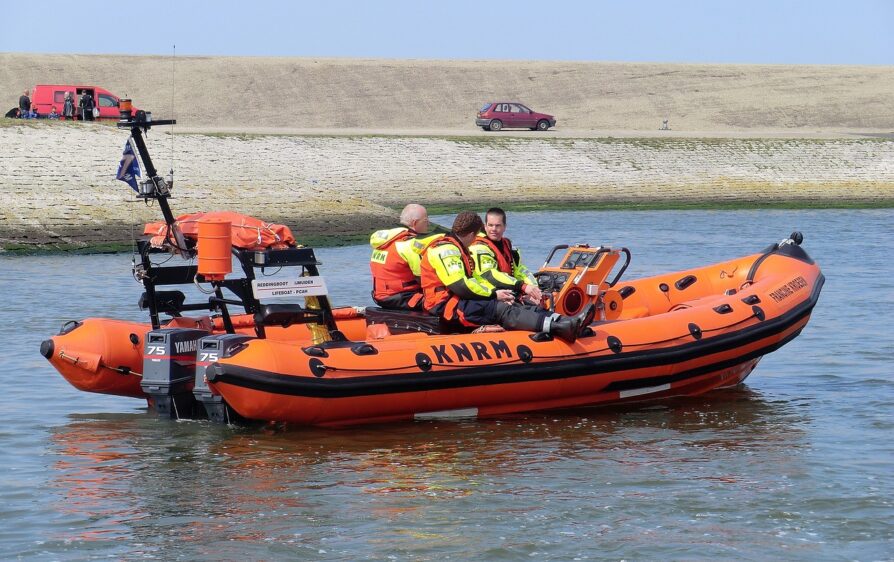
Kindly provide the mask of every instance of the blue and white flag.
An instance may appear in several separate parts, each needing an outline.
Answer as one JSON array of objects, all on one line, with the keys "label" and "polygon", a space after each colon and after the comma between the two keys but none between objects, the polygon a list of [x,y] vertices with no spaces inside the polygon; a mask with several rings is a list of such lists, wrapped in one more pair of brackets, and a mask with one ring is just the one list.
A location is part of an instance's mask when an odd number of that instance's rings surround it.
[{"label": "blue and white flag", "polygon": [[130,139],[126,142],[121,161],[120,161],[116,176],[116,179],[123,181],[130,185],[134,191],[139,192],[138,187],[137,178],[141,176],[139,165],[131,144]]}]

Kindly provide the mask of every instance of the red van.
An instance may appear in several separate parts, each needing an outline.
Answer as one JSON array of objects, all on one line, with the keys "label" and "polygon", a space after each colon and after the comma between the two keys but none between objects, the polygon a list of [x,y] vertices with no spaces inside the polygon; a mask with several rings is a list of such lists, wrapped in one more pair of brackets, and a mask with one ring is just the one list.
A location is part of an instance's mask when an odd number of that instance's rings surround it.
[{"label": "red van", "polygon": [[36,85],[32,90],[30,98],[33,108],[42,116],[49,114],[55,105],[58,114],[63,114],[63,108],[65,93],[70,92],[74,103],[77,119],[81,119],[80,112],[78,105],[81,95],[86,91],[90,93],[94,100],[94,105],[100,110],[99,119],[119,119],[119,97],[103,88],[90,85]]}]

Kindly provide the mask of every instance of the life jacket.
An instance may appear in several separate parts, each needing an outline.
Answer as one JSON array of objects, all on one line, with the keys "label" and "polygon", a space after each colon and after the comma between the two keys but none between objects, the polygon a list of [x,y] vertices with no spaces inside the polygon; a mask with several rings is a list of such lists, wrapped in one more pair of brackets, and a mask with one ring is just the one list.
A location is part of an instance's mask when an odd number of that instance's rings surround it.
[{"label": "life jacket", "polygon": [[510,239],[503,237],[499,243],[493,241],[486,236],[479,235],[473,243],[482,243],[488,246],[494,252],[497,262],[499,271],[507,274],[513,277],[515,267],[519,264],[520,258],[518,251],[514,249]]},{"label": "life jacket", "polygon": [[431,243],[426,251],[421,264],[421,277],[424,300],[423,306],[426,311],[440,314],[443,318],[450,320],[454,318],[456,307],[460,299],[449,290],[447,286],[443,283],[429,260],[429,253],[436,247],[449,244],[458,248],[461,254],[466,276],[472,278],[474,270],[471,257],[468,251],[451,232]]},{"label": "life jacket", "polygon": [[370,261],[370,266],[373,282],[373,299],[379,301],[399,293],[410,292],[417,292],[421,290],[421,285],[418,278],[413,274],[408,264],[393,247],[397,242],[413,238],[419,235],[414,231],[406,229],[373,250]]}]

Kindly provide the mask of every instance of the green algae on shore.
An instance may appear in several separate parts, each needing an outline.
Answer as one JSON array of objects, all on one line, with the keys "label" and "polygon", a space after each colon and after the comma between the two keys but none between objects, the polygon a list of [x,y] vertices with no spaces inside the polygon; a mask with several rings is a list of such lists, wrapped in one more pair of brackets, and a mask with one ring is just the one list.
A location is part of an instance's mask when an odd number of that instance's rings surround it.
[{"label": "green algae on shore", "polygon": [[[855,200],[801,200],[725,201],[711,200],[635,202],[563,201],[508,203],[501,206],[508,211],[513,212],[560,211],[564,212],[585,211],[682,211],[793,210],[878,209],[894,208],[894,197],[875,201]],[[0,256],[20,256],[35,255],[125,253],[132,251],[133,241],[86,244],[60,243],[44,244],[24,244],[20,242],[0,244]],[[299,244],[311,247],[336,247],[368,243],[368,235],[364,233],[311,233],[297,235]],[[459,205],[431,204],[425,205],[430,215],[449,215],[471,209],[479,209],[483,211],[494,204],[494,201],[464,204]],[[382,217],[382,225],[393,223],[390,217]],[[394,209],[395,216],[400,209]]]}]

